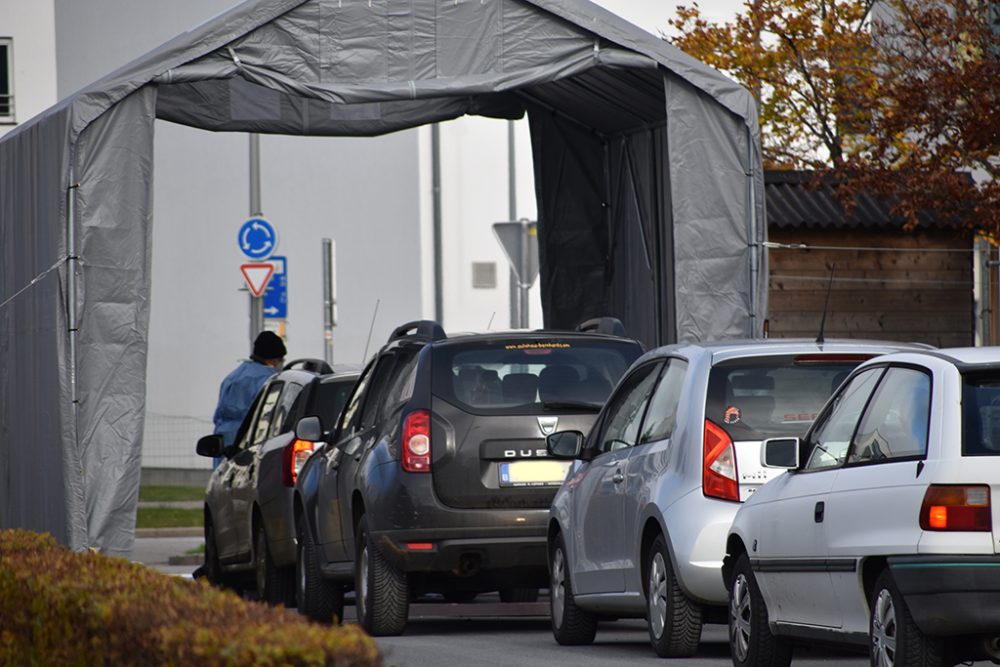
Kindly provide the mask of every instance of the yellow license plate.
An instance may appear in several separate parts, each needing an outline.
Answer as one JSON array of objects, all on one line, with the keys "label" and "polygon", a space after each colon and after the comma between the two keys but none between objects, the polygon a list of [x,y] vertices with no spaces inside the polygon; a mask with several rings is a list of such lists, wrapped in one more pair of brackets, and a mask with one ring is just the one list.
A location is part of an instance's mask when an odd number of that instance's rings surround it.
[{"label": "yellow license plate", "polygon": [[570,461],[540,460],[520,460],[516,461],[500,463],[500,487],[521,486],[556,486],[561,484],[565,478],[571,463]]}]

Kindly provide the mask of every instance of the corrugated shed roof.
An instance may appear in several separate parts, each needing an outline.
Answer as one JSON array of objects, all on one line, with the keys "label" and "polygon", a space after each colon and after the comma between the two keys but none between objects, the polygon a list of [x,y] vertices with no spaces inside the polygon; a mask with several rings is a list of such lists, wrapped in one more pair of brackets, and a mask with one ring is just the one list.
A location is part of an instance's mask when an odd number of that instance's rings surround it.
[{"label": "corrugated shed roof", "polygon": [[[873,197],[865,193],[860,195],[850,215],[846,215],[833,189],[833,177],[827,177],[819,188],[814,186],[814,171],[800,171],[769,170],[765,172],[765,188],[766,208],[769,226],[779,228],[880,229],[901,228],[905,221],[902,217],[890,214],[891,202]],[[945,228],[955,228],[953,224],[938,220],[929,214],[921,214],[920,227]]]}]

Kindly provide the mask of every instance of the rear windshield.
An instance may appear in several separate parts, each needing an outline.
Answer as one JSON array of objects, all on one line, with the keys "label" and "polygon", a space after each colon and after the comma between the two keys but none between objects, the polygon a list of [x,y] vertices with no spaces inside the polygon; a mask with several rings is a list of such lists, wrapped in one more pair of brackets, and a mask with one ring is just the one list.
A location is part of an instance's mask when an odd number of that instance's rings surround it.
[{"label": "rear windshield", "polygon": [[1000,370],[987,373],[969,374],[963,375],[963,455],[993,456],[1000,455]]},{"label": "rear windshield", "polygon": [[782,436],[803,436],[828,398],[862,359],[855,356],[825,359],[816,353],[727,362],[713,367],[710,375],[705,417],[723,428],[734,441],[753,440]]},{"label": "rear windshield", "polygon": [[542,414],[553,411],[594,411],[601,406],[625,371],[642,352],[638,344],[613,341],[566,339],[529,340],[516,339],[504,341],[479,341],[435,348],[433,352],[434,377],[432,391],[436,396],[477,414]]}]

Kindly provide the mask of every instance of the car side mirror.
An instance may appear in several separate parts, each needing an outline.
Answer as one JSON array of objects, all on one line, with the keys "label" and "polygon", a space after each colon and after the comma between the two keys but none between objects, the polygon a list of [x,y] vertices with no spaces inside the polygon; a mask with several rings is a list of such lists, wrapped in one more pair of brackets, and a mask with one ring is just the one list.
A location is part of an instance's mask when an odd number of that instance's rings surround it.
[{"label": "car side mirror", "polygon": [[772,438],[763,440],[761,454],[761,463],[764,467],[790,470],[799,468],[799,437],[786,437],[784,438]]},{"label": "car side mirror", "polygon": [[318,416],[308,416],[301,419],[296,423],[295,430],[295,435],[297,439],[313,442],[319,442],[323,440],[323,430],[321,421]]},{"label": "car side mirror", "polygon": [[575,459],[579,458],[582,450],[584,439],[583,433],[579,431],[562,431],[551,434],[546,437],[546,448],[549,455],[554,458],[559,459]]},{"label": "car side mirror", "polygon": [[205,435],[197,441],[196,448],[196,453],[202,456],[215,458],[223,456],[224,443],[223,436],[218,434]]}]

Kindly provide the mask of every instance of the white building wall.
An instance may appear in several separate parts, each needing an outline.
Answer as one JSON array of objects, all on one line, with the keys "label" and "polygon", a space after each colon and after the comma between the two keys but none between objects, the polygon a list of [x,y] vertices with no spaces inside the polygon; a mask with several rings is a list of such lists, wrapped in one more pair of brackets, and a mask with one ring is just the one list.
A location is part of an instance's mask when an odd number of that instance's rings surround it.
[{"label": "white building wall", "polygon": [[[55,32],[53,0],[0,0],[0,38],[12,38],[13,89],[16,124],[32,117],[54,104],[57,99]],[[15,127],[15,124],[0,124],[0,137]]]}]

